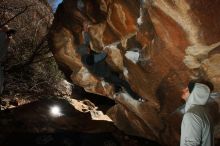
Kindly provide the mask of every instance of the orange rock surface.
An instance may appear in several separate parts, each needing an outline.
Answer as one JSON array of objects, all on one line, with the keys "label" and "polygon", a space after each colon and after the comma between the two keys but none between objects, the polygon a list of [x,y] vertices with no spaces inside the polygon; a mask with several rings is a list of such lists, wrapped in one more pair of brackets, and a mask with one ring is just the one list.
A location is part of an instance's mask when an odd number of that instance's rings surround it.
[{"label": "orange rock surface", "polygon": [[[109,114],[118,128],[130,134],[143,137],[157,141],[164,145],[178,145],[179,143],[181,116],[179,112],[173,113],[183,102],[180,97],[181,91],[187,84],[188,80],[202,77],[210,80],[214,83],[215,91],[220,91],[220,58],[219,54],[220,38],[220,8],[219,10],[220,1],[198,0],[148,0],[88,0],[84,1],[85,7],[81,12],[77,7],[77,0],[65,0],[59,6],[56,12],[54,21],[51,28],[49,41],[50,47],[57,61],[67,76],[71,78],[73,83],[83,87],[86,91],[106,96],[116,101],[117,104],[109,110]],[[82,64],[79,55],[76,51],[78,45],[82,43],[82,25],[86,18],[92,22],[89,32],[92,38],[91,49],[97,52],[107,50],[108,54],[107,63],[111,66],[113,70],[121,74],[129,83],[132,89],[143,98],[145,102],[139,102],[124,94],[116,98],[113,97],[114,91],[112,85],[107,83],[102,79],[90,73]],[[132,49],[137,49],[140,56],[136,62],[131,61],[125,54]]]}]

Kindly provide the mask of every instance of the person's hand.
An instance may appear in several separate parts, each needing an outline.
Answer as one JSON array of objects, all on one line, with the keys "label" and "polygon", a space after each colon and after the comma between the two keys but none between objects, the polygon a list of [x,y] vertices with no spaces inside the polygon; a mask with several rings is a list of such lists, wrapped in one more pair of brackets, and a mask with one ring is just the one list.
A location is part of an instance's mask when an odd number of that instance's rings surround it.
[{"label": "person's hand", "polygon": [[107,55],[109,51],[109,48],[104,48],[102,51],[106,53]]},{"label": "person's hand", "polygon": [[8,39],[11,40],[13,38],[10,34],[10,36],[8,36]]},{"label": "person's hand", "polygon": [[213,100],[214,98],[214,100],[218,105],[219,110],[218,108],[219,112],[220,112],[220,93],[218,92],[212,92],[214,93],[210,93],[210,96]]},{"label": "person's hand", "polygon": [[88,25],[89,27],[88,21],[85,21],[83,24],[83,30],[86,32],[88,32]]}]

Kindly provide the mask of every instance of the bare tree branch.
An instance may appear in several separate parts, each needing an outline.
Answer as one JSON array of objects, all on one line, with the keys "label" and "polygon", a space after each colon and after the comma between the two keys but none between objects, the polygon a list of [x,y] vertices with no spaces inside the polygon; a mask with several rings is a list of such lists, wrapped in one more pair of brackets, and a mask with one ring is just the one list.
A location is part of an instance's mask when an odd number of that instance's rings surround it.
[{"label": "bare tree branch", "polygon": [[29,7],[34,6],[32,5],[27,5],[29,6],[25,6],[25,8],[21,11],[19,12],[14,16],[8,20],[4,23],[0,25],[0,28],[7,24],[11,21],[15,19],[17,17],[25,12]]}]

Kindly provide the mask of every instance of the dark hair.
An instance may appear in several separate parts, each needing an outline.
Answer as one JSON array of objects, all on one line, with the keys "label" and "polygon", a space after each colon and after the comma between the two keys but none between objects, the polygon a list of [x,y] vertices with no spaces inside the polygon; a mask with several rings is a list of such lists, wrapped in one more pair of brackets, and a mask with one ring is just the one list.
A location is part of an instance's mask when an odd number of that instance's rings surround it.
[{"label": "dark hair", "polygon": [[194,87],[196,82],[192,81],[191,80],[188,84],[188,88],[190,93],[191,93]]},{"label": "dark hair", "polygon": [[193,90],[195,85],[195,83],[199,83],[204,84],[209,87],[211,93],[214,89],[214,85],[209,81],[205,80],[192,80],[188,83],[188,87],[190,94]]},{"label": "dark hair", "polygon": [[5,33],[9,36],[11,36],[15,34],[16,32],[16,30],[15,29],[11,29],[9,30]]}]

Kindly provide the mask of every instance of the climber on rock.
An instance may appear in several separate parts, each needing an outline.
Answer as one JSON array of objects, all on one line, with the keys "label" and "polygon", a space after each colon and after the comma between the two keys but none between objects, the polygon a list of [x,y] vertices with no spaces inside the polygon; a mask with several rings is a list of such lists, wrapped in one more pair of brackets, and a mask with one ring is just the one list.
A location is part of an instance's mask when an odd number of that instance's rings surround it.
[{"label": "climber on rock", "polygon": [[104,61],[107,56],[107,53],[105,52],[97,53],[93,51],[92,52],[89,48],[90,42],[90,36],[88,32],[88,22],[85,22],[83,25],[84,29],[83,34],[84,41],[83,39],[83,44],[80,45],[80,47],[78,47],[77,51],[81,56],[83,64],[84,62],[85,64],[90,66],[98,63]]},{"label": "climber on rock", "polygon": [[8,25],[6,25],[1,28],[0,29],[0,95],[2,94],[4,86],[3,87],[4,81],[4,74],[3,72],[4,68],[3,66],[6,59],[6,57],[8,50],[9,44],[12,38],[12,35],[16,33],[16,31],[15,30],[8,27]]},{"label": "climber on rock", "polygon": [[114,85],[115,87],[115,89],[120,89],[118,88],[123,87],[128,93],[131,97],[137,100],[143,99],[133,91],[130,87],[129,83],[126,81],[122,79],[120,79],[119,75],[115,72],[113,72],[111,68],[105,61],[107,54],[106,52],[97,53],[89,49],[90,37],[89,33],[88,32],[88,23],[84,23],[84,30],[83,35],[84,39],[83,44],[78,47],[77,52],[80,54],[82,63],[83,63],[91,73],[95,75],[104,79],[105,81],[110,83]]},{"label": "climber on rock", "polygon": [[214,146],[214,138],[213,133],[214,135],[213,126],[213,121],[208,110],[206,106],[206,104],[209,98],[210,94],[214,87],[213,86],[210,82],[205,81],[201,81],[195,82],[196,81],[192,81],[188,84],[188,88],[183,89],[183,93],[182,98],[186,101],[185,112],[184,116],[183,117],[181,128],[181,137],[180,146]]}]

